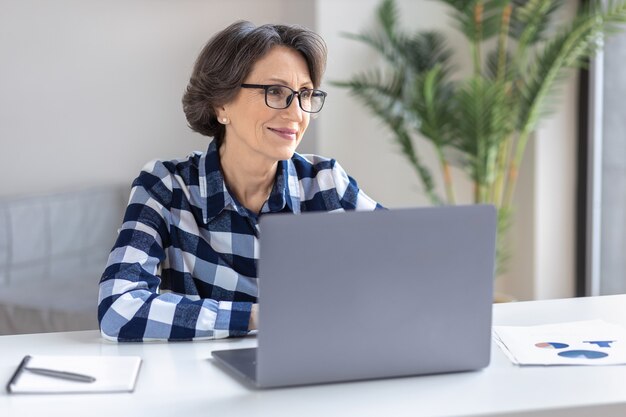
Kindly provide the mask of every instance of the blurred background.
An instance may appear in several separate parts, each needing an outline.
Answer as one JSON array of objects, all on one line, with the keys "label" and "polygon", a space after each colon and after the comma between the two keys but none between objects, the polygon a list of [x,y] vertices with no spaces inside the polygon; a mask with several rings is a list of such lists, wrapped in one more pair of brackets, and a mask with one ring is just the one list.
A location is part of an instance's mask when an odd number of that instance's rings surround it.
[{"label": "blurred background", "polygon": [[[196,57],[211,35],[241,18],[256,23],[294,23],[312,28],[326,40],[329,52],[327,70],[322,87],[329,94],[321,117],[313,120],[299,151],[336,158],[370,196],[390,208],[427,205],[417,178],[392,141],[391,136],[347,91],[331,86],[328,81],[344,80],[381,59],[366,47],[342,36],[342,32],[358,33],[372,27],[379,0],[52,0],[0,0],[0,165],[4,173],[0,185],[0,200],[13,205],[0,211],[0,277],[0,284],[16,283],[16,263],[33,263],[27,255],[16,258],[18,252],[48,251],[46,273],[50,276],[51,254],[72,250],[78,240],[69,239],[62,250],[54,247],[58,234],[47,231],[48,246],[28,245],[44,235],[41,228],[64,227],[85,234],[92,233],[84,210],[100,199],[69,204],[79,190],[119,188],[123,207],[132,180],[148,160],[182,158],[193,150],[205,151],[210,139],[192,132],[187,126],[180,101]],[[577,247],[579,229],[587,230],[589,213],[580,218],[580,193],[580,184],[596,184],[596,199],[603,197],[598,182],[580,171],[593,147],[580,151],[580,118],[591,114],[599,124],[607,115],[580,108],[580,75],[576,73],[566,81],[555,115],[541,126],[529,148],[517,193],[516,219],[511,235],[513,255],[508,272],[497,279],[497,288],[519,300],[568,297],[592,292],[623,292],[624,260],[611,261],[617,284],[585,285],[584,270],[590,267],[576,262],[590,250]],[[431,0],[398,0],[404,26],[413,30],[437,29],[449,35],[450,46],[458,50],[454,58],[460,73],[469,69],[470,55],[445,6]],[[624,220],[626,189],[623,168],[612,168],[616,181],[605,194],[610,196],[618,214],[603,216],[612,222],[602,227],[615,233],[612,243],[604,244],[608,251],[623,251],[626,228]],[[29,197],[62,195],[53,202],[52,227],[24,221],[17,227],[9,214],[34,202]],[[122,216],[109,207],[106,221],[111,235],[97,246],[80,244],[105,258]],[[616,138],[616,148],[607,154],[626,156],[623,139]],[[31,236],[16,249],[11,242],[20,232]],[[571,17],[578,6],[578,1],[568,1],[564,12]],[[425,151],[430,165],[437,167],[436,156]],[[58,270],[78,270],[78,260]],[[100,276],[84,276],[92,284]],[[468,202],[471,191],[468,184],[464,193]],[[584,239],[601,232],[590,230]],[[19,276],[29,280],[30,272]],[[72,225],[71,218],[82,218]]]}]

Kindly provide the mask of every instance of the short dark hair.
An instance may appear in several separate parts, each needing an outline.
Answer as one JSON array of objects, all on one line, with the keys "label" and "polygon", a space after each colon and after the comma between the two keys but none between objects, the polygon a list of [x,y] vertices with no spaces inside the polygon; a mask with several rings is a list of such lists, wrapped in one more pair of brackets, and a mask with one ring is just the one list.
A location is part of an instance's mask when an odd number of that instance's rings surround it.
[{"label": "short dark hair", "polygon": [[241,84],[249,74],[254,64],[275,46],[287,46],[301,53],[307,64],[314,88],[318,88],[326,65],[326,46],[322,38],[314,32],[301,26],[268,24],[257,27],[249,21],[238,21],[214,35],[204,47],[195,63],[191,77],[182,100],[184,112],[191,129],[203,135],[215,137],[219,145],[223,140],[225,129],[223,125],[218,122],[215,109],[231,101],[236,95]]}]

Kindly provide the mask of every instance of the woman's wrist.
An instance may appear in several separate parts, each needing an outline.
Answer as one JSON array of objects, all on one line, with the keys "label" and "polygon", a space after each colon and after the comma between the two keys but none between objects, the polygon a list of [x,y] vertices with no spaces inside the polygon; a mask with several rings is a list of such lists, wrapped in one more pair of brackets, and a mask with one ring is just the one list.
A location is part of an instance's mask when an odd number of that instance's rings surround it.
[{"label": "woman's wrist", "polygon": [[257,330],[258,324],[257,325],[258,319],[258,303],[254,303],[251,308],[249,324],[248,329],[249,331],[253,330]]}]

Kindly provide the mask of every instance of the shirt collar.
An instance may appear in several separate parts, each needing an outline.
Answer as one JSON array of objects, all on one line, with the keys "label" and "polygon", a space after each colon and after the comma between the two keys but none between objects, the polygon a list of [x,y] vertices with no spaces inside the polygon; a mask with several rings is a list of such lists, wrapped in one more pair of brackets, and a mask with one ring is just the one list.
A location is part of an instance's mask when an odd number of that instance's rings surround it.
[{"label": "shirt collar", "polygon": [[300,190],[298,178],[296,170],[292,160],[282,160],[278,162],[276,177],[275,182],[266,205],[262,208],[262,213],[271,212],[273,213],[287,210],[295,214],[300,214]]},{"label": "shirt collar", "polygon": [[[234,210],[243,215],[247,215],[247,210],[238,203],[229,192],[222,174],[217,145],[214,139],[209,145],[206,153],[201,156],[199,167],[199,186],[202,204],[203,222],[208,223],[226,209]],[[296,214],[300,213],[300,190],[298,178],[294,163],[291,159],[279,161],[275,182],[267,202],[261,211],[263,213],[273,213],[287,210]]]}]

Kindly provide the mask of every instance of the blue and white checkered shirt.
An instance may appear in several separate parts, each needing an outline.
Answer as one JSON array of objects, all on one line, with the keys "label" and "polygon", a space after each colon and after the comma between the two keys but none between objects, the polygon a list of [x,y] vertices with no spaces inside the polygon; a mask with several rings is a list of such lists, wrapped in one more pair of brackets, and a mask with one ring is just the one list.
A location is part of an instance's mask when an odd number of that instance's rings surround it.
[{"label": "blue and white checkered shirt", "polygon": [[[221,172],[217,147],[214,140],[205,153],[194,152],[185,159],[170,161],[154,161],[146,165],[133,184],[123,223],[100,282],[98,315],[102,337],[117,341],[186,340],[247,335],[251,308],[257,299],[257,263],[259,251],[258,215],[246,209],[228,191]],[[372,210],[382,207],[363,193],[335,160],[309,155],[296,154],[289,160],[279,162],[274,186],[260,214],[282,212]]]}]

